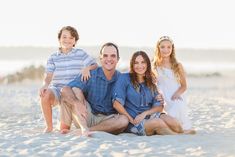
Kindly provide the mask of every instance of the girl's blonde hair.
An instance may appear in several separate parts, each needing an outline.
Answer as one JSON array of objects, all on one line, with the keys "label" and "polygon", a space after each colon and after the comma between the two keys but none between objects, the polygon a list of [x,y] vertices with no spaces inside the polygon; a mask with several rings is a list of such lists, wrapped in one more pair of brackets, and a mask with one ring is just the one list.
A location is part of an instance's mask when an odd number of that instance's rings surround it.
[{"label": "girl's blonde hair", "polygon": [[156,70],[157,67],[161,67],[162,59],[159,46],[160,46],[161,42],[164,41],[170,41],[170,42],[172,45],[172,52],[170,56],[171,69],[172,69],[175,75],[178,82],[180,82],[180,69],[179,64],[175,56],[175,47],[173,41],[170,37],[166,36],[162,36],[158,41],[155,49],[155,53],[154,58],[153,65]]}]

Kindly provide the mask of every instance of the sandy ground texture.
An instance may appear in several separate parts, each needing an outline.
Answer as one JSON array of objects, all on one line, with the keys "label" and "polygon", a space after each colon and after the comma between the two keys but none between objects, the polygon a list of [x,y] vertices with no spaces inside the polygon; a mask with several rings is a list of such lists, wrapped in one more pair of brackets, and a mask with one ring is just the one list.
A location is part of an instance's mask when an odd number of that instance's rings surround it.
[{"label": "sandy ground texture", "polygon": [[[92,138],[80,137],[76,136],[73,132],[66,135],[61,135],[56,129],[53,133],[43,134],[44,123],[41,115],[39,103],[38,92],[39,84],[32,84],[28,83],[24,84],[4,85],[0,85],[0,156],[64,156],[112,156],[116,157],[137,156],[159,156],[163,157],[174,156],[180,157],[185,156],[234,157],[235,155],[235,83],[234,78],[228,77],[228,78],[217,76],[219,77],[189,78],[189,88],[187,92],[188,100],[188,106],[191,108],[190,115],[194,127],[197,131],[197,135],[185,135],[163,136],[157,135],[149,137],[137,136],[130,134],[113,135],[103,132],[96,132]],[[53,117],[55,120],[58,115],[54,113]]]}]

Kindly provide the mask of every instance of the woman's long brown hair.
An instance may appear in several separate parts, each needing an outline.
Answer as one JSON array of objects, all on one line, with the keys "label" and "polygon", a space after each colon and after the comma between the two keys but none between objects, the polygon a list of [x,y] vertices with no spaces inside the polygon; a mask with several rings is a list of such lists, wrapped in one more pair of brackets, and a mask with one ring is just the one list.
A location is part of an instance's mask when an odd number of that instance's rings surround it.
[{"label": "woman's long brown hair", "polygon": [[156,77],[152,70],[151,65],[150,59],[149,58],[147,54],[145,53],[147,52],[142,51],[138,51],[134,53],[131,59],[130,64],[130,75],[131,81],[136,90],[139,88],[139,83],[137,79],[137,74],[134,70],[134,67],[135,61],[138,56],[142,56],[143,58],[147,64],[147,69],[145,73],[144,80],[145,83],[147,87],[149,87],[152,92],[158,91],[157,90],[157,88],[155,83],[154,83],[156,79]]}]

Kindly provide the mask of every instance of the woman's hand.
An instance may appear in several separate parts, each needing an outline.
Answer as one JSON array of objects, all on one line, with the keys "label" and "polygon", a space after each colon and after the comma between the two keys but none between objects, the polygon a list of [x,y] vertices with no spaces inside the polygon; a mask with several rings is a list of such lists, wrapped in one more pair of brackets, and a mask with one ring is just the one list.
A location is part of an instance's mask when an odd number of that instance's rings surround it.
[{"label": "woman's hand", "polygon": [[143,119],[144,121],[144,118],[148,115],[144,112],[142,112],[142,113],[136,116],[134,120],[134,125],[139,124]]}]

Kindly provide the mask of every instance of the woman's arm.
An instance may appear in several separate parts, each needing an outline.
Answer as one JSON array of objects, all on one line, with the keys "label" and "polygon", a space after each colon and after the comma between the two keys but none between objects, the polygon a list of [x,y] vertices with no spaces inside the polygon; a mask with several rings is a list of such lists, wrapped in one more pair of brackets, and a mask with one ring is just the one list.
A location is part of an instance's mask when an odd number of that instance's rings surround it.
[{"label": "woman's arm", "polygon": [[154,113],[158,112],[162,112],[163,108],[163,105],[159,105],[161,106],[153,106],[151,109],[147,110],[136,116],[134,120],[134,124],[139,124],[146,116],[151,115]]},{"label": "woman's arm", "polygon": [[133,124],[133,119],[126,110],[121,104],[121,103],[116,100],[115,100],[113,104],[114,109],[116,109],[120,115],[121,114],[127,116],[129,120],[129,122]]}]

